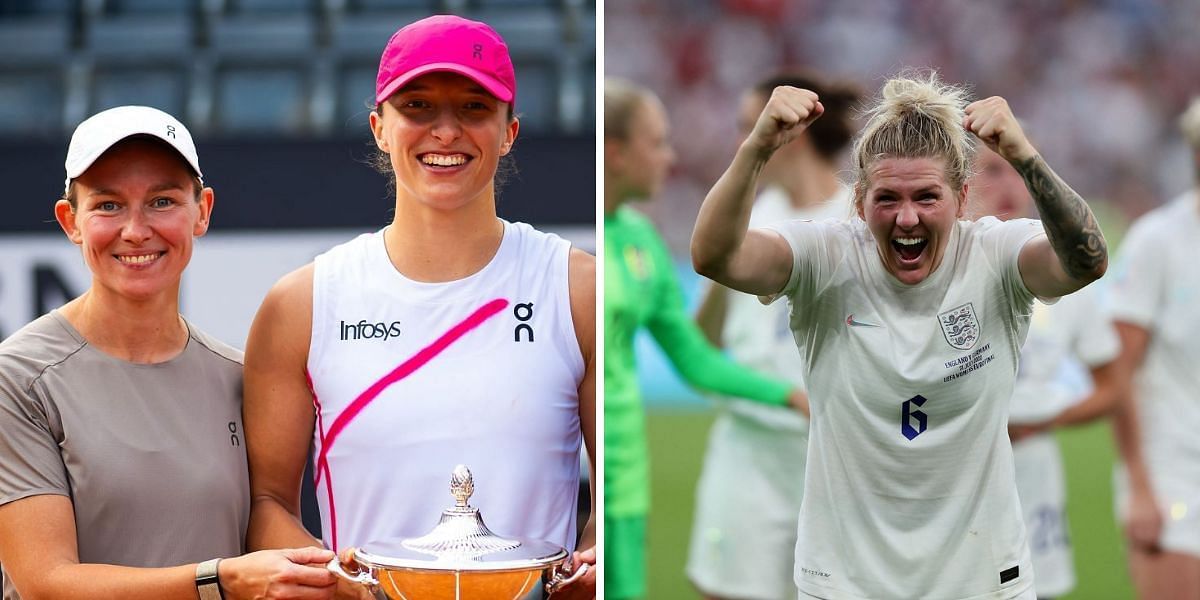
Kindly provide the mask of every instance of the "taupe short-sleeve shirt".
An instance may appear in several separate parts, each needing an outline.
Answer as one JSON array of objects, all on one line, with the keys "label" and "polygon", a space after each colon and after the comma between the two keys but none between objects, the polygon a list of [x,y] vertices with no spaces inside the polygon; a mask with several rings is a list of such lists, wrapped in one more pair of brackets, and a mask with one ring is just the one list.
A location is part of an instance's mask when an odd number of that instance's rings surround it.
[{"label": "taupe short-sleeve shirt", "polygon": [[[57,310],[30,323],[0,344],[0,505],[43,494],[67,495],[73,502],[80,562],[143,567],[164,567],[241,554],[250,507],[247,465],[241,414],[242,353],[189,326],[189,340],[183,352],[162,364],[137,364],[114,358],[89,345]],[[8,577],[3,577],[3,600],[19,599]]]}]

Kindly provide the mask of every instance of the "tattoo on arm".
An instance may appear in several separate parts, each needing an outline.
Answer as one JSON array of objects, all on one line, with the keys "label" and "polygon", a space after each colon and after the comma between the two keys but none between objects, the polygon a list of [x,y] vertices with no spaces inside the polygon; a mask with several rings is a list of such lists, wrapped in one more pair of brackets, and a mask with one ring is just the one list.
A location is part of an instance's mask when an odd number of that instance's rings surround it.
[{"label": "tattoo on arm", "polygon": [[1047,237],[1067,274],[1076,279],[1094,280],[1107,262],[1107,249],[1106,242],[1092,212],[1085,201],[1053,172],[1039,154],[1013,165],[1022,176],[1037,205]]}]

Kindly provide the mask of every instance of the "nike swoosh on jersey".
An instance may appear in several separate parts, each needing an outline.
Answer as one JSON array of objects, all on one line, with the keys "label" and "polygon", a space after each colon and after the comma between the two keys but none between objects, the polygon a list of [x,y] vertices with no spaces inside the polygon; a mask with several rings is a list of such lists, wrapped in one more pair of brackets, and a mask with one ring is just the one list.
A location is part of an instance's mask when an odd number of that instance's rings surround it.
[{"label": "nike swoosh on jersey", "polygon": [[845,323],[849,326],[854,327],[862,327],[881,328],[883,325],[862,322],[854,319],[854,315],[853,313],[847,316]]}]

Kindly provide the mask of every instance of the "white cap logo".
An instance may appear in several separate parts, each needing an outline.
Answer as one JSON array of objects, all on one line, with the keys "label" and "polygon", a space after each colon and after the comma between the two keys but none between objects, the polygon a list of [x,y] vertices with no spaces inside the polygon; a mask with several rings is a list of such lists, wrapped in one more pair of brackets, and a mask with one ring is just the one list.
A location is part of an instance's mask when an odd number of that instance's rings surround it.
[{"label": "white cap logo", "polygon": [[85,172],[101,155],[118,142],[133,135],[150,135],[162,140],[176,150],[192,168],[198,178],[202,178],[198,157],[192,137],[184,125],[170,115],[158,109],[142,106],[122,106],[100,112],[80,123],[72,136],[65,161],[66,177],[64,187],[69,189],[70,181]]}]

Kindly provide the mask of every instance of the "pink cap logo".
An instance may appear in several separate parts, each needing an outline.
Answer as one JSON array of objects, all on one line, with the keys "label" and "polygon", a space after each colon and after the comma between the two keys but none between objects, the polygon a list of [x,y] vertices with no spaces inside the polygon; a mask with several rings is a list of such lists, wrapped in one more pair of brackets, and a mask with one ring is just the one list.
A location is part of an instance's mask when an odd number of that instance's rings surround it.
[{"label": "pink cap logo", "polygon": [[402,28],[394,34],[383,51],[377,78],[376,101],[381,103],[413,79],[430,72],[452,72],[468,77],[501,101],[513,103],[516,93],[516,79],[506,43],[488,24],[451,15],[436,15],[413,23]]}]

